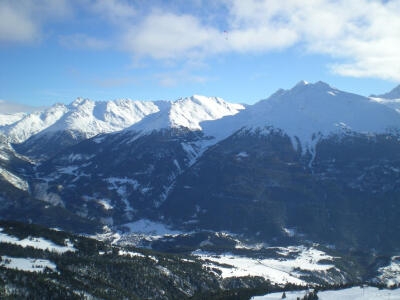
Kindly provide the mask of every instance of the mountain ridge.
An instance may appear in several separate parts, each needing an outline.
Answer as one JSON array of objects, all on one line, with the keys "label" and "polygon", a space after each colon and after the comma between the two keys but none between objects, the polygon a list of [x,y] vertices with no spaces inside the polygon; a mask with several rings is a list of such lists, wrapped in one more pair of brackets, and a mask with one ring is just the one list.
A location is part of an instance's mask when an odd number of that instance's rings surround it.
[{"label": "mountain ridge", "polygon": [[370,97],[377,98],[387,99],[389,100],[400,99],[400,85],[399,85],[395,87],[390,91],[386,93],[378,95],[370,95]]},{"label": "mountain ridge", "polygon": [[[130,127],[110,133],[101,133],[90,138],[83,136],[78,140],[66,135],[57,135],[59,148],[52,149],[55,139],[31,139],[26,145],[42,154],[44,150],[52,153],[22,175],[28,181],[30,194],[51,206],[58,206],[78,216],[112,228],[144,218],[171,224],[185,230],[208,229],[226,230],[266,240],[287,241],[288,236],[284,228],[299,232],[298,240],[302,235],[312,240],[336,243],[342,247],[347,241],[355,247],[372,246],[383,231],[383,226],[371,226],[371,236],[357,235],[347,227],[361,228],[364,215],[370,212],[356,209],[363,204],[370,209],[376,201],[383,202],[379,212],[394,229],[398,227],[393,214],[397,208],[395,198],[400,183],[399,144],[400,115],[397,111],[369,98],[340,91],[323,82],[311,83],[301,82],[289,90],[280,90],[270,97],[244,109],[239,104],[230,104],[218,98],[195,96],[184,98],[171,102],[157,102],[158,111],[147,115]],[[92,116],[94,103],[80,98],[74,105],[83,107],[80,113]],[[335,203],[340,206],[348,206],[354,217],[354,221],[335,207]],[[396,242],[382,237],[382,249],[396,246]],[[102,103],[97,114],[99,120],[106,114],[106,103]],[[322,232],[328,232],[332,235],[325,240]],[[333,226],[333,215],[341,221]],[[297,216],[296,211],[308,217]],[[17,152],[22,148],[14,145]]]}]

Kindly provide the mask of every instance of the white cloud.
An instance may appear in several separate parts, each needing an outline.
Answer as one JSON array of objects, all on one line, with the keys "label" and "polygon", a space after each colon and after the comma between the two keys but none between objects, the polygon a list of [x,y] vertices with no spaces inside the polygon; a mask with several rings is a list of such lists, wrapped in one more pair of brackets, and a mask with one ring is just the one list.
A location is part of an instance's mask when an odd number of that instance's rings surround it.
[{"label": "white cloud", "polygon": [[130,51],[137,56],[149,56],[156,59],[165,59],[186,58],[190,56],[197,56],[205,53],[209,54],[218,52],[222,50],[223,45],[218,45],[217,40],[223,40],[223,36],[217,29],[205,26],[195,17],[188,15],[178,15],[170,13],[162,13],[158,12],[148,16],[139,24],[134,26],[123,35],[123,44],[125,49]]},{"label": "white cloud", "polygon": [[[312,53],[327,54],[339,61],[330,68],[335,72],[346,76],[363,77],[375,77],[400,81],[400,57],[397,52],[400,47],[400,1],[360,0],[311,0],[307,1],[291,0],[282,1],[276,0],[266,0],[262,1],[252,0],[245,1],[235,0],[230,2],[231,24],[241,32],[244,28],[250,28],[284,30],[288,31],[288,38],[283,38],[288,47],[294,45],[296,41],[302,43],[308,52]],[[252,43],[249,48],[254,49],[259,45]],[[261,40],[265,41],[272,35],[266,35]],[[290,34],[293,34],[292,44],[290,40]]]},{"label": "white cloud", "polygon": [[266,53],[299,45],[308,53],[330,55],[336,63],[330,66],[332,71],[345,76],[367,77],[376,77],[400,81],[400,59],[398,54],[400,47],[400,0],[263,0],[201,0],[192,5],[184,5],[183,11],[179,11],[183,0],[177,0],[167,3],[155,0],[147,2],[123,0],[0,0],[0,41],[31,42],[40,38],[45,23],[67,15],[73,7],[83,9],[101,22],[101,26],[109,26],[113,34],[112,41],[92,37],[85,31],[61,37],[59,42],[66,47],[96,49],[112,48],[127,51],[137,60],[148,58],[159,60],[174,61],[202,58],[229,53]]},{"label": "white cloud", "polygon": [[139,80],[138,78],[132,77],[118,77],[114,78],[110,78],[96,79],[90,81],[97,86],[104,88],[111,88],[125,86],[127,85],[138,84]]},{"label": "white cloud", "polygon": [[123,35],[123,46],[136,57],[150,57],[156,59],[176,60],[232,52],[243,53],[256,52],[261,53],[290,47],[300,44],[308,53],[327,54],[338,61],[331,67],[333,71],[346,76],[370,76],[400,81],[400,61],[398,53],[400,46],[400,1],[360,0],[245,0],[222,0],[229,14],[221,15],[221,23],[227,24],[228,32],[227,36],[214,24],[205,24],[207,18],[201,19],[193,15],[159,11],[151,13],[137,23],[131,25]]},{"label": "white cloud", "polygon": [[36,24],[22,11],[20,11],[11,6],[6,2],[0,2],[0,42],[19,42],[32,41],[36,39],[38,35],[38,28]]},{"label": "white cloud", "polygon": [[70,12],[70,8],[66,0],[38,0],[34,1],[26,0],[2,0],[0,3],[0,44],[5,42],[9,43],[11,42],[30,43],[40,39],[42,33],[41,30],[42,24],[48,21],[53,20],[53,21],[67,16]]}]

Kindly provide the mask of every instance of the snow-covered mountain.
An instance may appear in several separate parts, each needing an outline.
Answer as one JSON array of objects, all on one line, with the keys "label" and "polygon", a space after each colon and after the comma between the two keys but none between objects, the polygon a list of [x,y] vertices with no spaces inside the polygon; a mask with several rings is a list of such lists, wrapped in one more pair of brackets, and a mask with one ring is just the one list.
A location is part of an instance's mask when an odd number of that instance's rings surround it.
[{"label": "snow-covered mountain", "polygon": [[[201,130],[199,122],[207,120],[214,120],[227,115],[235,114],[245,107],[239,104],[231,104],[221,99],[201,96],[194,96],[174,101],[135,101],[127,99],[104,102],[97,102],[87,99],[78,98],[69,105],[57,104],[43,111],[21,116],[23,118],[14,122],[3,117],[4,123],[10,123],[0,128],[0,133],[7,137],[8,142],[21,145],[16,146],[21,153],[34,156],[46,155],[45,148],[53,154],[61,149],[85,139],[101,134],[119,131],[132,126],[129,130],[149,133],[153,130],[182,127],[191,130]],[[51,145],[50,149],[47,145]]]},{"label": "snow-covered mountain", "polygon": [[[260,275],[278,268],[284,270],[275,274],[284,281],[298,282],[305,274],[317,282],[345,282],[350,278],[377,278],[378,274],[398,284],[396,272],[400,241],[395,238],[400,230],[399,214],[400,174],[400,115],[395,106],[396,100],[361,96],[341,91],[322,82],[312,83],[301,82],[291,89],[278,91],[267,99],[250,106],[229,103],[219,98],[194,96],[173,101],[146,102],[127,100],[99,102],[79,98],[70,105],[56,105],[46,111],[27,115],[20,121],[3,127],[2,132],[22,144],[7,144],[7,136],[0,136],[6,141],[0,151],[0,215],[20,220],[29,220],[50,226],[57,224],[76,232],[93,232],[105,227],[114,230],[137,230],[143,222],[170,229],[168,237],[143,237],[144,232],[120,237],[121,243],[135,241],[159,251],[184,251],[200,249],[208,252],[196,252],[198,259],[206,261],[208,266],[228,277],[247,273],[243,265],[256,270],[252,275]],[[18,152],[36,156],[48,153],[40,162],[25,160]],[[308,252],[306,244],[320,247],[330,252],[331,259],[318,251]],[[332,265],[333,259],[353,273],[347,277]],[[305,261],[312,262],[312,268],[299,272]],[[224,266],[216,263],[226,259]]]},{"label": "snow-covered mountain", "polygon": [[132,126],[127,130],[138,131],[145,133],[151,132],[155,130],[177,128],[185,128],[192,131],[201,130],[200,122],[211,120],[216,120],[226,116],[238,114],[237,113],[241,110],[245,109],[244,105],[227,102],[220,98],[216,97],[208,97],[197,95],[191,96],[193,97],[182,98],[175,101],[163,103],[158,113],[147,117]]},{"label": "snow-covered mountain", "polygon": [[19,143],[23,142],[32,136],[38,133],[57,122],[68,110],[66,106],[62,104],[56,104],[51,107],[43,111],[39,111],[31,113],[26,115],[20,120],[14,123],[4,127],[0,129],[1,132],[7,137],[9,142],[14,143]]},{"label": "snow-covered mountain", "polygon": [[46,134],[51,132],[64,131],[81,132],[85,138],[89,138],[101,133],[108,133],[121,130],[139,121],[145,116],[159,111],[158,107],[154,102],[146,101],[119,100],[104,102],[97,102],[87,99],[78,98],[67,107],[67,111],[56,123],[41,131],[41,134]]},{"label": "snow-covered mountain", "polygon": [[[308,240],[333,244],[339,247],[379,247],[390,250],[400,246],[399,242],[390,237],[400,230],[398,197],[400,182],[400,113],[377,100],[341,91],[321,82],[313,83],[301,82],[289,90],[280,90],[267,99],[246,107],[226,102],[222,99],[194,96],[173,101],[137,102],[129,100],[102,102],[79,99],[72,104],[55,106],[41,114],[32,114],[6,128],[16,130],[26,120],[35,119],[42,129],[20,145],[14,145],[15,149],[29,155],[39,155],[50,152],[27,176],[30,194],[51,207],[60,207],[79,217],[102,225],[117,226],[144,218],[166,223],[184,230],[225,230],[269,242]],[[377,223],[369,220],[385,220]]]},{"label": "snow-covered mountain", "polygon": [[388,132],[394,128],[400,129],[400,118],[399,114],[375,101],[365,97],[341,91],[323,82],[311,83],[301,81],[293,88],[289,90],[280,90],[265,100],[259,102],[234,116],[221,119],[215,122],[206,122],[202,124],[205,134],[214,137],[218,140],[222,140],[240,129],[249,130],[260,130],[266,134],[274,130],[278,130],[289,136],[295,148],[299,142],[302,147],[303,152],[314,147],[319,140],[332,134],[339,134],[352,132],[365,133],[383,133]]},{"label": "snow-covered mountain", "polygon": [[69,105],[60,104],[56,104],[46,110],[29,114],[24,117],[19,121],[1,129],[9,138],[10,142],[17,143],[23,142],[38,133],[44,134],[60,131],[80,132],[84,137],[88,138],[101,133],[107,133],[123,129],[142,119],[146,115],[158,111],[158,107],[153,102],[149,102],[128,100],[119,100],[104,102],[97,102],[87,99],[78,98]]}]

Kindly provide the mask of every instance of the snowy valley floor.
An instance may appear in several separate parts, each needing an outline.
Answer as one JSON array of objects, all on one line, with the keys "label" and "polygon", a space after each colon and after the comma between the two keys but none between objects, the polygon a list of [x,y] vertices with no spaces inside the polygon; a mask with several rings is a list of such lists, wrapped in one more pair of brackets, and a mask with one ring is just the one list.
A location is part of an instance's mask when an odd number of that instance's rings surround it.
[{"label": "snowy valley floor", "polygon": [[[346,289],[331,291],[322,291],[317,293],[318,299],[323,300],[338,300],[336,299],[345,300],[385,300],[383,299],[400,300],[400,289],[391,290],[385,289],[380,290],[374,287],[367,287],[363,288],[359,287],[354,287]],[[251,300],[273,300],[282,299],[282,292],[274,293],[262,296],[253,297]],[[306,294],[306,291],[296,291],[292,292],[286,292],[286,300],[295,300],[299,298],[303,298]]]}]

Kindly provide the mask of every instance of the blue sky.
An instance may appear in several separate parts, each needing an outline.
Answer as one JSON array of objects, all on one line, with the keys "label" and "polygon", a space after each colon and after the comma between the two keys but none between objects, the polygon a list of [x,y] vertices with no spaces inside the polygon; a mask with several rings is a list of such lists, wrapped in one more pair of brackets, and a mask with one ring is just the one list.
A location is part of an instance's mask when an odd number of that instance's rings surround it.
[{"label": "blue sky", "polygon": [[340,89],[365,95],[389,91],[400,82],[400,1],[362,0],[214,0],[178,0],[172,1],[138,0],[0,0],[0,99],[38,106],[59,102],[70,103],[78,96],[98,100],[125,98],[148,100],[171,99],[198,94],[221,97],[232,102],[252,103],[267,97],[279,88],[290,88],[302,79],[312,82],[322,80]]}]

